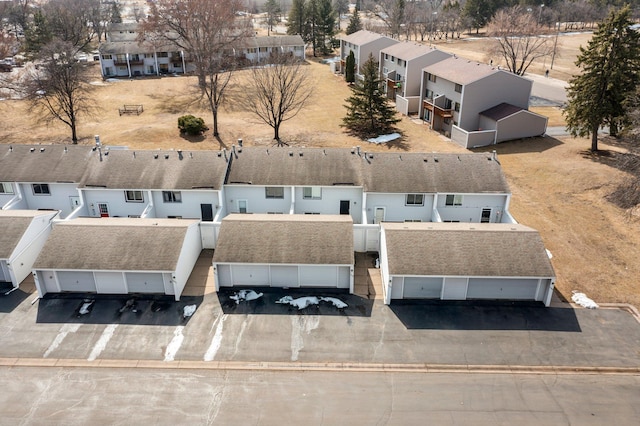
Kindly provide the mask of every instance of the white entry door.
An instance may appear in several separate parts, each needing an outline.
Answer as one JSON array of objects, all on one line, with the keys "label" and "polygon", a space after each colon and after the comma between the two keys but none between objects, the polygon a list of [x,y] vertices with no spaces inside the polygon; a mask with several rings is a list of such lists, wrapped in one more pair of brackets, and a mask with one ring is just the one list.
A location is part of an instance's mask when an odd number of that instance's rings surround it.
[{"label": "white entry door", "polygon": [[376,207],[375,209],[374,220],[374,224],[378,224],[384,221],[385,215],[385,208],[383,207]]}]

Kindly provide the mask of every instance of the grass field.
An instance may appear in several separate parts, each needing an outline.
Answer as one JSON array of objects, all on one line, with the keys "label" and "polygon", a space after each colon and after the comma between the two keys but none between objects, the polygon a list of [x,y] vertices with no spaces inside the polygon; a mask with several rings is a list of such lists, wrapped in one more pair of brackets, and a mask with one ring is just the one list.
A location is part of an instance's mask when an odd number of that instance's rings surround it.
[{"label": "grass field", "polygon": [[[496,147],[513,194],[511,211],[518,221],[539,230],[546,245],[553,255],[552,261],[558,275],[557,288],[568,299],[572,290],[584,291],[598,302],[625,302],[640,306],[640,264],[637,260],[640,237],[637,217],[610,204],[605,198],[619,182],[630,177],[584,153],[590,143],[583,139],[545,137],[531,140],[509,142]],[[244,111],[228,107],[220,113],[220,142],[209,134],[192,140],[179,137],[176,118],[187,113],[202,117],[211,125],[211,115],[194,101],[194,77],[167,77],[160,79],[136,79],[102,82],[96,66],[93,96],[98,107],[95,116],[82,118],[80,125],[81,144],[93,145],[93,136],[99,134],[105,145],[123,145],[138,149],[215,149],[233,144],[241,137],[246,145],[273,145],[272,129]],[[280,135],[291,145],[325,147],[348,147],[359,145],[370,151],[420,151],[465,152],[462,148],[415,120],[404,117],[398,126],[404,135],[402,140],[386,145],[369,144],[345,134],[339,124],[345,112],[343,104],[350,90],[341,78],[331,74],[328,66],[312,60],[307,67],[314,80],[314,95],[312,104],[295,118],[283,124]],[[69,143],[69,133],[63,125],[55,124],[46,126],[35,121],[24,101],[13,100],[0,102],[0,142],[5,143]],[[575,70],[573,64],[580,45],[587,42],[589,35],[560,36],[559,51],[550,76],[566,80]],[[483,39],[438,43],[439,48],[473,59],[487,61],[488,41]],[[549,125],[560,125],[564,122],[558,108],[534,108],[536,112],[550,117]],[[118,108],[124,104],[143,104],[145,112],[140,115],[119,116]],[[530,71],[542,73],[548,64],[535,64]],[[242,90],[244,74],[237,73],[237,90]],[[602,144],[602,149],[621,150],[625,147]]]}]

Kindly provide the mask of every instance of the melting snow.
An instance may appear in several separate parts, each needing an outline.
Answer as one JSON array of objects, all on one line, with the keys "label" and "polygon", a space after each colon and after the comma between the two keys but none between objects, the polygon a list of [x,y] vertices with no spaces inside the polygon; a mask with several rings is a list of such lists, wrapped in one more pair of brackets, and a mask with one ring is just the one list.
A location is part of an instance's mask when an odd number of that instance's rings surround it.
[{"label": "melting snow", "polygon": [[598,304],[588,297],[583,293],[575,291],[573,291],[572,300],[575,303],[585,308],[591,309],[595,309],[599,307]]},{"label": "melting snow", "polygon": [[300,310],[312,305],[318,305],[322,301],[332,303],[336,308],[341,309],[348,307],[346,303],[337,298],[331,297],[322,297],[310,296],[302,297],[294,299],[290,296],[285,296],[276,301],[276,303],[283,304],[288,304],[296,307]]},{"label": "melting snow", "polygon": [[230,296],[230,299],[235,300],[237,305],[238,304],[243,301],[250,301],[258,299],[263,296],[263,293],[256,293],[255,291],[251,290],[241,290],[234,294],[235,295]]},{"label": "melting snow", "polygon": [[371,138],[367,140],[368,142],[378,144],[389,142],[390,142],[397,139],[401,137],[402,136],[398,133],[393,133],[385,135],[381,135],[376,138]]},{"label": "melting snow", "polygon": [[79,314],[82,315],[88,314],[90,312],[90,308],[93,304],[96,301],[94,300],[85,300],[79,311]]},{"label": "melting snow", "polygon": [[183,317],[186,318],[190,317],[195,313],[197,306],[198,305],[194,304],[192,305],[188,305],[183,308]]}]

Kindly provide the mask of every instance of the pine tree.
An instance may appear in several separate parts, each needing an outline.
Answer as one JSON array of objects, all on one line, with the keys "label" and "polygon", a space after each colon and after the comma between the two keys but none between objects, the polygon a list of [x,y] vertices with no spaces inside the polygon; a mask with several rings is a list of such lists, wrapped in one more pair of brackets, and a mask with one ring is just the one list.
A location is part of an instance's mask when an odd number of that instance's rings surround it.
[{"label": "pine tree", "polygon": [[268,31],[272,31],[274,25],[277,25],[281,11],[279,3],[275,0],[267,0],[264,5],[264,10],[267,14],[266,21],[268,27]]},{"label": "pine tree", "polygon": [[564,112],[568,129],[573,136],[585,137],[591,135],[591,150],[595,152],[598,148],[598,129],[604,125],[610,125],[610,135],[617,135],[618,126],[626,122],[627,114],[626,99],[633,95],[635,88],[640,82],[640,34],[631,28],[631,11],[627,6],[617,12],[613,11],[598,27],[586,48],[581,47],[576,65],[584,71],[570,80],[567,92],[568,105]]},{"label": "pine tree", "polygon": [[395,115],[396,113],[392,107],[388,105],[387,100],[382,90],[383,84],[378,72],[378,63],[371,54],[368,59],[361,68],[363,79],[356,81],[355,85],[351,87],[352,94],[347,100],[347,114],[343,119],[342,126],[346,128],[352,133],[364,138],[373,137],[390,132],[396,123],[400,121]]},{"label": "pine tree", "polygon": [[349,35],[358,31],[362,30],[362,24],[360,20],[358,9],[356,8],[353,14],[350,19],[349,23],[346,30],[346,34]]},{"label": "pine tree", "polygon": [[316,47],[320,52],[322,54],[327,54],[331,52],[331,47],[330,42],[336,31],[336,14],[332,4],[331,0],[317,0],[316,7],[315,38]]},{"label": "pine tree", "polygon": [[299,35],[306,39],[306,35],[305,26],[307,20],[306,17],[306,9],[305,0],[293,0],[291,8],[288,16],[287,29],[287,34],[292,35]]},{"label": "pine tree", "polygon": [[350,51],[350,52],[346,59],[345,64],[345,79],[347,83],[354,83],[355,79],[355,57],[353,51]]}]

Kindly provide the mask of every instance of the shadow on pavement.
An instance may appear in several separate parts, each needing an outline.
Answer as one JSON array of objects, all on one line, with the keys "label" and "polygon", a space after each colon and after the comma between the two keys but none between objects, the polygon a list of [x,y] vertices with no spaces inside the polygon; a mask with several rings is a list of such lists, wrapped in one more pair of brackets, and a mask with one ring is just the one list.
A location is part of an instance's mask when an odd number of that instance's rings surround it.
[{"label": "shadow on pavement", "polygon": [[470,150],[473,152],[486,152],[490,150],[496,150],[499,159],[500,155],[524,153],[540,153],[563,144],[563,142],[552,136],[547,135],[547,136],[514,140],[500,143],[496,145],[491,145]]},{"label": "shadow on pavement", "polygon": [[511,302],[483,301],[441,301],[393,301],[390,308],[407,329],[456,330],[513,330],[582,332],[573,308],[547,308],[539,302]]},{"label": "shadow on pavement", "polygon": [[184,316],[186,306],[195,305],[199,307],[202,301],[203,296],[183,296],[180,301],[175,301],[172,296],[134,295],[76,295],[48,295],[39,301],[36,323],[67,323],[100,324],[152,325],[165,326],[187,325],[191,316]]},{"label": "shadow on pavement", "polygon": [[2,282],[0,285],[0,313],[10,313],[18,306],[31,294],[24,291],[19,288],[15,289],[11,283]]},{"label": "shadow on pavement", "polygon": [[[264,294],[256,300],[236,302],[232,297],[242,289],[220,289],[218,293],[219,302],[225,314],[281,315],[313,315],[336,316],[370,317],[374,301],[350,294],[346,290],[328,289],[287,289],[257,288],[253,291]],[[308,297],[330,297],[338,299],[349,306],[342,308],[338,308],[328,301],[321,301],[317,304],[313,304],[302,309],[292,305],[275,302],[288,295],[293,299]]]}]

